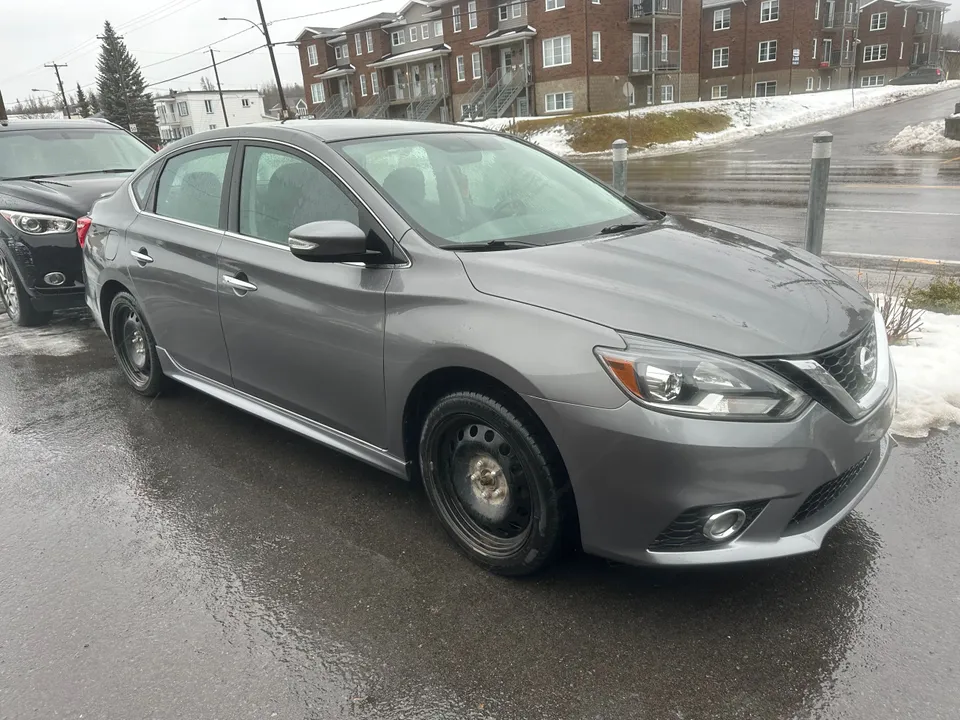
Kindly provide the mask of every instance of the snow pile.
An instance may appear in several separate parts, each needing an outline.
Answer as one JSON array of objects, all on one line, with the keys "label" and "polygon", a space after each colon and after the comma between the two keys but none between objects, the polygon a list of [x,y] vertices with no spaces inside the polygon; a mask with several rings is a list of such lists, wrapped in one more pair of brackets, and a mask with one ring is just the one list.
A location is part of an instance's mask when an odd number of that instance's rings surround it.
[{"label": "snow pile", "polygon": [[[698,110],[722,112],[730,116],[732,122],[729,128],[718,133],[704,134],[690,141],[682,141],[640,150],[633,153],[647,155],[664,154],[724,143],[831,119],[911,98],[948,90],[960,88],[960,79],[934,85],[896,86],[830,91],[761,98],[679,103],[635,109],[631,114],[636,117],[650,113],[667,113],[679,110]],[[556,125],[528,135],[527,139],[558,155],[575,154],[567,142],[568,134],[563,127],[565,117],[558,117]],[[495,130],[509,130],[513,118],[498,118],[467,124]],[[607,115],[624,117],[628,112],[622,111]]]},{"label": "snow pile", "polygon": [[934,153],[944,153],[960,151],[960,141],[945,138],[943,134],[944,123],[941,119],[928,122],[907,126],[890,141],[887,145],[888,152],[899,154]]},{"label": "snow pile", "polygon": [[944,429],[951,424],[960,424],[960,374],[957,370],[960,359],[960,316],[924,312],[922,328],[908,345],[890,347],[899,380],[898,409],[891,429],[897,435],[914,438],[926,437],[931,428]]}]

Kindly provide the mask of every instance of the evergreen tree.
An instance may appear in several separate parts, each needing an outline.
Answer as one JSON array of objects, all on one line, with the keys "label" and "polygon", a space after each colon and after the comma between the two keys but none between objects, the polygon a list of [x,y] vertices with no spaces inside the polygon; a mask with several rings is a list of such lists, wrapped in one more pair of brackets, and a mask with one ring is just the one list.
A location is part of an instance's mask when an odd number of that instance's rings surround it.
[{"label": "evergreen tree", "polygon": [[145,83],[139,65],[107,20],[104,26],[100,56],[98,62],[98,100],[104,117],[126,129],[136,125],[136,134],[147,143],[156,146],[160,139],[153,102],[149,94],[145,93]]},{"label": "evergreen tree", "polygon": [[87,100],[92,114],[99,113],[101,109],[97,95],[92,91],[87,94]]},{"label": "evergreen tree", "polygon": [[78,82],[77,84],[76,93],[77,109],[80,116],[85,118],[91,116],[91,109],[86,95]]}]

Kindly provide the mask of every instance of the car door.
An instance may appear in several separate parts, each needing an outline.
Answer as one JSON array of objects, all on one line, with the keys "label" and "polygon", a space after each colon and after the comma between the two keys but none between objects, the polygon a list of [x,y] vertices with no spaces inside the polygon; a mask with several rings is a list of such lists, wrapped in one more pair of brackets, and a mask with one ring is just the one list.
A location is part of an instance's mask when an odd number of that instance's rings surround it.
[{"label": "car door", "polygon": [[148,209],[140,213],[127,231],[122,259],[134,286],[135,294],[159,347],[167,352],[182,367],[223,383],[230,384],[230,368],[219,317],[217,286],[217,252],[224,235],[226,209],[225,182],[236,144],[222,141],[185,150],[168,158],[160,172]]},{"label": "car door", "polygon": [[368,242],[377,243],[388,235],[348,189],[314,159],[287,147],[252,141],[241,145],[232,183],[230,227],[219,252],[220,315],[236,389],[249,394],[382,448],[385,442],[383,359],[385,291],[394,270],[390,265],[310,262],[293,256],[286,241],[293,227],[320,220],[346,220],[368,231]]}]

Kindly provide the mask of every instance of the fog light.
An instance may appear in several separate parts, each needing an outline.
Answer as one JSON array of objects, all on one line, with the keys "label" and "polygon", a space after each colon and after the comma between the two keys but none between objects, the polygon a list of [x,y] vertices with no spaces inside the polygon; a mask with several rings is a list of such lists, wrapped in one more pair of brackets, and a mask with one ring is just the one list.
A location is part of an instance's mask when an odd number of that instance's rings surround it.
[{"label": "fog light", "polygon": [[52,272],[44,275],[44,280],[47,284],[57,286],[62,285],[65,281],[65,275],[60,272]]},{"label": "fog light", "polygon": [[703,525],[703,535],[713,541],[719,542],[730,538],[738,533],[744,526],[746,522],[746,514],[742,509],[732,508],[710,515]]}]

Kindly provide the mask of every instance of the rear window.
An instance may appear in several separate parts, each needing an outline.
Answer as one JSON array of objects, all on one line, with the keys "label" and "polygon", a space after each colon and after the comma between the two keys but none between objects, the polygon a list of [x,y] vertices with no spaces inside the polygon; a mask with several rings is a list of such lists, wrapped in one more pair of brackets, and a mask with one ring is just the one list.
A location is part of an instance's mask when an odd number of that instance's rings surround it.
[{"label": "rear window", "polygon": [[4,179],[94,173],[106,170],[134,170],[152,156],[152,150],[132,136],[122,131],[105,127],[101,129],[58,129],[6,130],[0,133],[0,178]]}]

